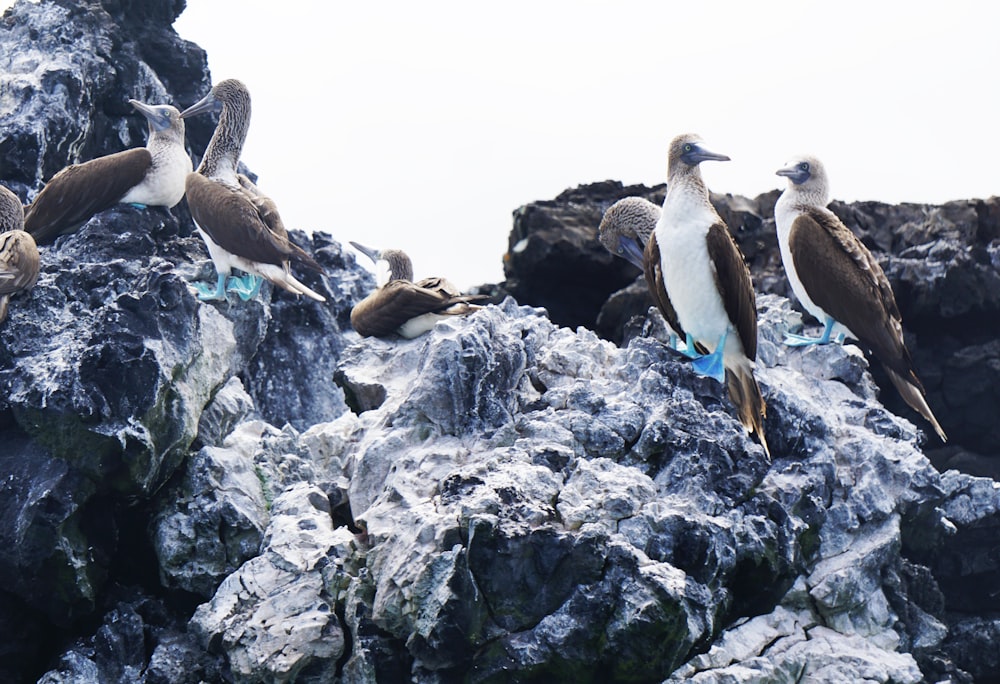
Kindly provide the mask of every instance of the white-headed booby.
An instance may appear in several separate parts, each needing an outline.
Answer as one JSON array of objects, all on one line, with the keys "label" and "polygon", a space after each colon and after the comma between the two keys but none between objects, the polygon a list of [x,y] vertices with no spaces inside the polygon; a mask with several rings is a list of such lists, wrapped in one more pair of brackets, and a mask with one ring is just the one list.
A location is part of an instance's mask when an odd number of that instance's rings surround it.
[{"label": "white-headed booby", "polygon": [[40,256],[35,242],[31,235],[19,228],[0,233],[0,324],[6,319],[10,297],[19,292],[28,290],[34,286],[38,277],[40,265]]},{"label": "white-headed booby", "polygon": [[352,327],[362,336],[383,337],[395,332],[406,338],[414,338],[430,330],[439,321],[452,316],[469,314],[482,307],[471,302],[487,299],[487,295],[462,295],[458,288],[444,278],[434,277],[412,282],[413,274],[411,259],[402,251],[393,249],[378,251],[351,241],[352,245],[375,262],[379,277],[379,287],[353,308],[351,314]]},{"label": "white-headed booby", "polygon": [[742,424],[756,437],[769,456],[769,451],[763,429],[766,406],[753,372],[757,343],[757,322],[754,290],[743,256],[723,221],[712,205],[698,165],[704,160],[728,161],[729,157],[706,150],[698,136],[686,133],[671,141],[668,165],[668,188],[660,218],[646,247],[644,258],[646,277],[654,298],[668,322],[678,321],[677,331],[683,330],[690,356],[697,347],[712,352],[694,359],[694,367],[699,372],[725,382]]},{"label": "white-headed booby", "polygon": [[830,200],[827,175],[823,166],[815,157],[803,156],[794,159],[775,173],[788,179],[788,188],[782,193],[775,206],[777,232],[783,264],[794,293],[804,308],[824,325],[822,337],[814,338],[788,334],[786,342],[792,346],[828,343],[834,330],[858,340],[868,347],[881,362],[905,401],[931,423],[941,440],[946,441],[946,435],[926,402],[924,388],[915,373],[912,360],[904,342],[900,314],[890,284],[878,262],[861,241],[826,207]]},{"label": "white-headed booby", "polygon": [[147,105],[136,100],[129,100],[130,104],[148,120],[150,134],[146,147],[130,149],[64,168],[51,178],[25,212],[24,228],[40,244],[51,242],[60,235],[72,232],[96,214],[120,203],[129,203],[139,206],[174,206],[183,198],[185,178],[193,167],[184,146],[184,124],[177,109],[168,105]]},{"label": "white-headed booby", "polygon": [[[206,244],[217,271],[217,282],[214,288],[196,284],[200,299],[225,299],[227,278],[233,267],[265,279],[288,291],[322,302],[326,299],[296,279],[289,271],[291,260],[322,273],[322,267],[307,253],[289,240],[273,201],[266,197],[244,175],[241,179],[236,170],[249,126],[251,111],[250,95],[244,84],[233,78],[217,83],[204,98],[181,113],[182,119],[205,112],[221,111],[219,121],[197,172],[188,174],[186,181],[187,201],[198,230]],[[233,277],[230,288],[246,300],[255,296],[261,285],[255,277],[250,284]]]}]

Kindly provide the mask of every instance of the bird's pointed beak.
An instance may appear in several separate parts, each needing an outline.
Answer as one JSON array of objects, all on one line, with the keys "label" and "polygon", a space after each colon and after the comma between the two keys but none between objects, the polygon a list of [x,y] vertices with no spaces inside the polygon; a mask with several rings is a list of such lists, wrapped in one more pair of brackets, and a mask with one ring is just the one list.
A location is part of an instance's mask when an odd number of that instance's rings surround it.
[{"label": "bird's pointed beak", "polygon": [[163,110],[134,99],[129,100],[130,105],[145,117],[152,127],[156,130],[164,130],[170,127],[170,122],[169,117]]},{"label": "bird's pointed beak", "polygon": [[348,242],[356,249],[370,258],[373,262],[377,263],[379,261],[380,255],[379,251],[370,248],[353,241]]},{"label": "bird's pointed beak", "polygon": [[644,269],[644,251],[645,245],[642,245],[637,239],[626,237],[619,237],[619,246],[622,251],[622,256],[641,270]]},{"label": "bird's pointed beak", "polygon": [[800,184],[808,180],[810,173],[807,171],[803,171],[800,167],[798,163],[792,163],[777,170],[776,175],[787,178],[793,183]]},{"label": "bird's pointed beak", "polygon": [[212,91],[200,100],[183,111],[180,115],[182,119],[190,117],[202,113],[214,111],[221,106],[221,103],[217,100]]},{"label": "bird's pointed beak", "polygon": [[699,163],[703,161],[729,161],[731,160],[729,156],[711,151],[699,143],[694,145],[694,149],[689,154],[694,163]]}]

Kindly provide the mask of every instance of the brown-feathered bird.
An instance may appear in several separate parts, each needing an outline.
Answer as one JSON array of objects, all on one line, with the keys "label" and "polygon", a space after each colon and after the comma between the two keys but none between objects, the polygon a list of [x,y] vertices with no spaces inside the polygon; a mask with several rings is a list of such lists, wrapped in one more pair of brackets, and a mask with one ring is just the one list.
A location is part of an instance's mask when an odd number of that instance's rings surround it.
[{"label": "brown-feathered bird", "polygon": [[[668,188],[661,215],[644,253],[645,274],[654,299],[671,327],[683,333],[696,371],[725,382],[742,424],[757,438],[768,455],[769,451],[763,429],[766,406],[753,372],[757,346],[757,321],[754,289],[743,256],[723,221],[710,202],[708,191],[698,165],[705,160],[729,160],[727,156],[710,152],[695,134],[677,136],[670,144],[668,167]],[[694,354],[697,347],[711,352],[704,355]]]},{"label": "brown-feathered bird", "polygon": [[794,293],[805,309],[824,325],[823,336],[816,338],[788,334],[786,342],[793,346],[829,343],[834,333],[842,340],[845,335],[858,340],[868,347],[883,364],[890,378],[905,401],[931,424],[943,442],[948,438],[925,400],[925,391],[915,372],[912,359],[904,343],[900,314],[889,282],[875,258],[859,239],[826,207],[830,200],[828,181],[824,167],[816,157],[800,156],[775,173],[789,179],[788,187],[776,203],[775,216],[782,261]]},{"label": "brown-feathered bird", "polygon": [[197,172],[188,175],[186,181],[187,201],[198,230],[206,244],[217,271],[217,282],[214,288],[199,283],[195,285],[200,300],[226,299],[227,278],[234,267],[251,275],[250,283],[238,278],[229,278],[229,288],[246,300],[258,294],[262,278],[288,291],[323,302],[325,298],[302,283],[290,273],[290,263],[295,262],[320,273],[324,270],[310,255],[289,240],[273,201],[265,196],[244,176],[241,180],[236,171],[249,125],[251,110],[250,95],[244,84],[234,78],[217,83],[204,98],[181,113],[182,119],[204,112],[221,111],[219,121]]},{"label": "brown-feathered bird", "polygon": [[28,208],[25,215],[24,227],[40,245],[50,242],[60,235],[72,232],[96,214],[120,203],[129,203],[139,206],[174,206],[183,198],[185,178],[193,167],[184,146],[184,124],[177,109],[168,105],[150,106],[136,100],[130,100],[131,105],[148,120],[150,135],[146,146],[116,153],[64,168],[49,181]]},{"label": "brown-feathered bird", "polygon": [[481,308],[471,302],[487,299],[487,295],[463,295],[454,285],[444,278],[427,278],[414,283],[412,265],[408,256],[402,251],[393,249],[380,251],[371,249],[355,242],[349,243],[373,260],[380,271],[384,270],[388,279],[351,310],[351,326],[362,336],[382,337],[395,333],[407,338],[414,338],[428,331],[439,321],[452,316],[469,314]]},{"label": "brown-feathered bird", "polygon": [[11,230],[0,234],[0,324],[6,319],[11,296],[19,292],[28,290],[34,286],[37,281],[40,267],[40,256],[32,236],[23,230]]}]

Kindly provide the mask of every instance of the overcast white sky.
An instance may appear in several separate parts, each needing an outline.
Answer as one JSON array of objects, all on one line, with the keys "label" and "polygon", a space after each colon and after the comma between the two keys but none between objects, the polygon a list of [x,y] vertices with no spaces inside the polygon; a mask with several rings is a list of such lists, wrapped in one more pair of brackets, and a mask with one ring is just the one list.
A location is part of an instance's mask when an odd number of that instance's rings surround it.
[{"label": "overcast white sky", "polygon": [[773,172],[795,153],[810,152],[825,160],[836,199],[932,202],[989,196],[1000,192],[997,77],[1000,60],[1000,4],[980,2],[914,3],[842,2],[652,2],[565,0],[510,0],[500,3],[418,1],[344,2],[294,0],[190,0],[174,28],[207,50],[214,80],[238,77],[250,86],[254,116],[243,157],[291,227],[330,232],[339,240],[405,249],[413,259],[417,278],[442,274],[462,286],[502,280],[502,258],[514,208],[577,185],[607,179],[651,185],[665,181],[667,143],[678,132],[700,132],[709,147],[732,157],[731,163],[705,163],[704,174],[712,190],[753,196],[783,184]]}]

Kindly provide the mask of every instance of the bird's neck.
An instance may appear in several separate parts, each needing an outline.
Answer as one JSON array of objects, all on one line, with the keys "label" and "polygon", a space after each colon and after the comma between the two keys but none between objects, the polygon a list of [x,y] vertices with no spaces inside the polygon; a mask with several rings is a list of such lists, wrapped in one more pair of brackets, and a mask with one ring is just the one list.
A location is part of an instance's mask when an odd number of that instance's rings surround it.
[{"label": "bird's neck", "polygon": [[219,179],[233,184],[237,184],[236,171],[249,126],[249,116],[234,111],[228,106],[224,106],[217,125],[197,172],[209,178]]},{"label": "bird's neck", "polygon": [[673,192],[681,192],[685,194],[703,196],[708,202],[709,193],[708,189],[702,177],[699,166],[691,166],[683,165],[676,169],[671,169],[668,175],[668,193]]},{"label": "bird's neck", "polygon": [[829,194],[825,188],[818,188],[806,189],[790,183],[790,186],[783,192],[778,201],[784,206],[797,207],[826,207],[830,201]]},{"label": "bird's neck", "polygon": [[183,149],[184,145],[184,135],[183,131],[179,131],[175,128],[171,127],[163,130],[151,130],[146,146],[152,156],[156,157],[160,151],[165,150],[179,146]]},{"label": "bird's neck", "polygon": [[685,165],[678,170],[671,170],[668,176],[668,187],[664,207],[670,206],[674,209],[686,212],[693,211],[700,212],[702,208],[714,214],[715,212],[710,200],[709,191],[703,179],[698,166],[691,167]]}]

